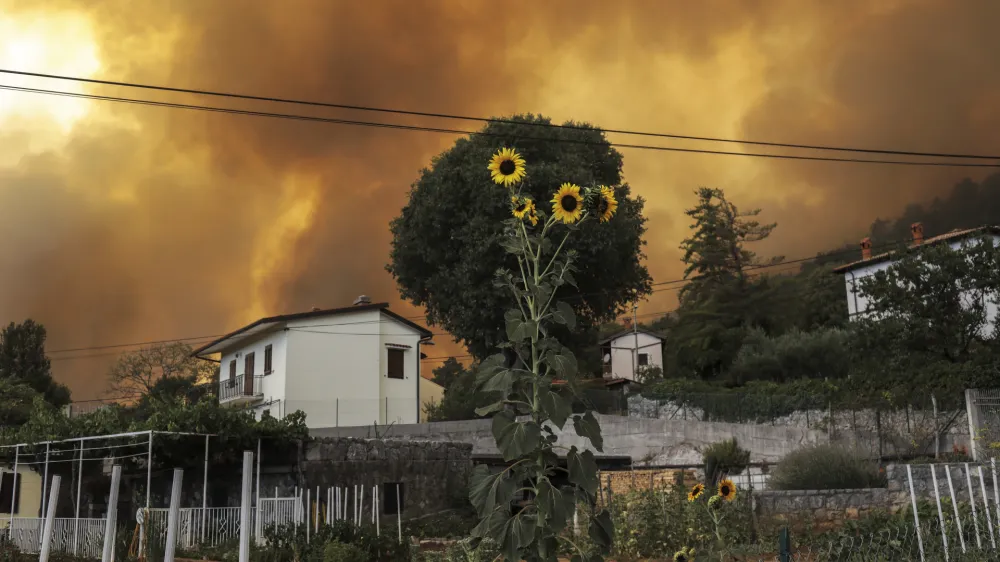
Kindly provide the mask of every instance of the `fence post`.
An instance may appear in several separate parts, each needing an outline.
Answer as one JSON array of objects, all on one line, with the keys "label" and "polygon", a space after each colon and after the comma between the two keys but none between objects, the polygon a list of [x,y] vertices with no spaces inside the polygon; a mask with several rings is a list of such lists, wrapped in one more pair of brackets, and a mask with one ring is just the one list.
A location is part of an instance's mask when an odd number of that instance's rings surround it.
[{"label": "fence post", "polygon": [[933,420],[934,436],[934,459],[940,459],[940,432],[938,422],[938,404],[935,396],[932,392],[931,396]]},{"label": "fence post", "polygon": [[913,516],[914,516],[915,529],[917,537],[921,562],[924,562],[925,558],[919,519],[919,515],[917,507],[917,502],[913,482],[911,465],[907,464],[907,475],[910,492]]},{"label": "fence post", "polygon": [[779,536],[779,562],[791,562],[791,555],[789,531],[787,527],[783,527]]},{"label": "fence post", "polygon": [[112,562],[114,550],[114,546],[116,530],[117,506],[122,467],[119,465],[114,465],[112,471],[111,486],[109,494],[108,511],[106,519],[106,523],[102,555],[102,562]]},{"label": "fence post", "polygon": [[179,525],[180,505],[180,500],[183,473],[183,469],[174,469],[170,504],[168,514],[168,518],[166,542],[164,554],[164,562],[174,562],[177,539],[177,533]]},{"label": "fence post", "polygon": [[50,489],[48,490],[49,496],[46,506],[46,510],[42,536],[39,561],[42,562],[48,562],[51,545],[51,539],[53,531],[54,518],[57,503],[61,477],[58,475],[53,475]]},{"label": "fence post", "polygon": [[977,436],[979,425],[978,410],[975,406],[976,399],[978,394],[975,389],[967,389],[965,392],[967,415],[970,433],[970,454],[973,461],[979,461],[977,442]]},{"label": "fence post", "polygon": [[881,410],[876,406],[875,414],[876,416],[876,429],[878,445],[878,458],[880,464],[883,459],[883,445],[881,425]]},{"label": "fence post", "polygon": [[251,451],[244,451],[243,460],[242,486],[241,493],[240,518],[239,551],[239,562],[249,562],[249,553],[251,530],[250,531],[251,505],[254,453]]},{"label": "fence post", "polygon": [[[943,545],[945,562],[948,562],[949,558],[949,549],[946,525],[944,518],[940,497],[938,482],[936,475],[936,465],[930,464],[927,466],[930,468],[933,485],[935,501],[941,529],[942,545]],[[972,499],[974,500],[974,495]]]}]

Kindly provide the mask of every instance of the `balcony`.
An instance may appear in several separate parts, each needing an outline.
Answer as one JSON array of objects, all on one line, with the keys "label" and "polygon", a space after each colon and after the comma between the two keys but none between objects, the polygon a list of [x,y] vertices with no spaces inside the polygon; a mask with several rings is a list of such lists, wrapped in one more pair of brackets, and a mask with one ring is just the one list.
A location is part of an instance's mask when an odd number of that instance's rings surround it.
[{"label": "balcony", "polygon": [[248,376],[241,375],[234,378],[225,379],[220,381],[219,398],[220,404],[233,405],[241,405],[249,403],[259,399],[263,396],[262,384],[263,376]]}]

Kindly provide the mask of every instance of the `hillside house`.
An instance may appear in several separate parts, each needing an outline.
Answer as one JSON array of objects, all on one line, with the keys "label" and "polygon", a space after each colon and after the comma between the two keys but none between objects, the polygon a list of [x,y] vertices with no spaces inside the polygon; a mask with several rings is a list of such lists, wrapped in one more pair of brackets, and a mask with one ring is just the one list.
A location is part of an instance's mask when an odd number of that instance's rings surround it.
[{"label": "hillside house", "polygon": [[[833,272],[844,275],[849,316],[853,320],[866,313],[869,307],[869,300],[860,288],[860,280],[877,272],[889,269],[896,263],[896,252],[893,251],[872,255],[872,242],[868,237],[861,241],[862,259],[858,261],[835,268]],[[935,244],[947,244],[956,251],[973,244],[989,241],[995,244],[1000,243],[1000,226],[990,226],[954,231],[941,235],[925,239],[922,223],[914,223],[911,227],[912,238],[910,248]],[[988,306],[986,331],[991,331],[997,317],[997,306],[995,302]]]},{"label": "hillside house", "polygon": [[419,423],[421,408],[420,346],[432,338],[430,331],[391,311],[385,303],[373,304],[365,297],[360,297],[352,307],[320,310],[262,318],[194,350],[194,356],[205,359],[221,355],[219,399],[221,405],[250,408],[258,418],[267,415],[282,417],[300,409],[306,414],[306,424],[311,428]]},{"label": "hillside house", "polygon": [[600,341],[602,359],[603,375],[604,379],[637,381],[636,375],[644,369],[651,367],[663,368],[662,337],[654,333],[641,330],[626,330]]},{"label": "hillside house", "polygon": [[[17,474],[15,478],[14,467],[8,464],[0,467],[0,529],[6,529],[9,525],[11,517],[20,518],[32,518],[41,516],[42,480],[42,475],[31,467],[22,465],[17,466]],[[13,507],[13,516],[11,513]]]}]

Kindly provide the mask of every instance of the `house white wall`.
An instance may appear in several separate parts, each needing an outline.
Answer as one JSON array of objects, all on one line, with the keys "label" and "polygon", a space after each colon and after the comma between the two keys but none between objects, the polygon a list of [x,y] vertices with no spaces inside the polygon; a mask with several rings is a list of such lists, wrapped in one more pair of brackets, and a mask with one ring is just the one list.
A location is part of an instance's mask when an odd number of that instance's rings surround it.
[{"label": "house white wall", "polygon": [[429,379],[422,377],[420,379],[420,401],[421,405],[420,416],[420,422],[423,423],[427,421],[427,417],[424,410],[429,405],[435,405],[440,404],[444,397],[444,387]]},{"label": "house white wall", "polygon": [[[261,376],[262,402],[266,404],[271,403],[277,405],[284,399],[286,392],[285,388],[287,368],[286,360],[287,356],[287,332],[281,329],[262,334],[239,347],[230,350],[222,354],[221,361],[220,381],[227,381],[230,377],[230,362],[236,360],[236,377],[245,375],[245,358],[248,353],[254,353],[254,376]],[[272,371],[269,375],[265,373],[264,368],[265,349],[267,345],[272,345]],[[278,416],[277,406],[271,414]],[[256,408],[258,415],[263,408]]]},{"label": "house white wall", "polygon": [[636,334],[625,334],[610,341],[611,371],[607,378],[618,378],[634,380],[634,369],[638,369],[637,355],[648,354],[648,365],[663,368],[662,340],[649,334],[640,332]]},{"label": "house white wall", "polygon": [[[850,319],[854,320],[866,314],[870,305],[870,300],[860,288],[861,280],[865,277],[873,275],[877,272],[887,270],[895,264],[897,260],[890,259],[859,267],[844,273],[847,300],[847,305]],[[979,238],[961,239],[950,242],[949,246],[954,250],[961,250],[965,246],[977,243],[985,238],[996,244],[1000,243],[1000,238],[992,235],[987,235]],[[984,328],[984,333],[991,333],[996,323],[998,315],[998,309],[996,301],[987,305],[987,324]]]},{"label": "house white wall", "polygon": [[[222,353],[221,379],[223,383],[230,378],[230,362],[236,360],[236,376],[244,375],[246,354],[255,353],[254,376],[261,376],[262,395],[248,405],[259,419],[266,410],[271,416],[282,417],[300,409],[306,414],[306,424],[310,428],[418,423],[420,419],[419,392],[419,331],[374,308],[279,322],[260,334],[238,344]],[[388,358],[390,346],[396,346],[404,355],[404,379],[388,378]],[[272,373],[264,375],[264,351],[267,345],[272,345]]]},{"label": "house white wall", "polygon": [[[41,516],[42,480],[42,475],[28,467],[20,464],[17,468],[20,483],[18,508],[13,517],[25,517],[32,518]],[[0,528],[5,528],[9,526],[10,509],[9,505],[0,505]],[[8,464],[0,466],[0,471],[10,474],[13,470],[13,466]]]}]

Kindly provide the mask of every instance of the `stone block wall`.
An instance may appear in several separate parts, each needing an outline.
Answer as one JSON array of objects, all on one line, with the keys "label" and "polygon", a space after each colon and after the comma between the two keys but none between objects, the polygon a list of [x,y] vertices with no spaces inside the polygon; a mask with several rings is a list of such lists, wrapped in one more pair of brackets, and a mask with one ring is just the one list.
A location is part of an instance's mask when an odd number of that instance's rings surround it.
[{"label": "stone block wall", "polygon": [[[918,498],[934,500],[934,485],[932,468],[937,477],[938,491],[941,498],[951,497],[948,478],[950,472],[951,484],[959,501],[965,502],[969,501],[969,484],[971,479],[972,489],[978,502],[982,502],[982,493],[984,485],[988,497],[992,503],[994,496],[993,477],[989,465],[983,467],[983,482],[980,484],[978,464],[968,464],[969,473],[967,478],[965,463],[958,464],[931,464],[911,465],[914,492]],[[886,468],[891,507],[895,510],[911,505],[909,482],[907,472],[907,464],[888,464]]]},{"label": "stone block wall", "polygon": [[848,489],[789,491],[763,491],[755,494],[756,506],[759,516],[778,521],[787,521],[798,524],[808,522],[820,527],[830,527],[838,525],[848,520],[856,520],[876,510],[885,510],[889,505],[889,493],[887,489],[875,488],[873,489]]},{"label": "stone block wall", "polygon": [[694,472],[689,470],[663,469],[635,469],[637,470],[601,471],[599,475],[600,483],[604,492],[610,491],[612,495],[627,493],[634,490],[640,491],[672,487],[677,479],[681,478],[685,486],[691,486],[696,482]]},{"label": "stone block wall", "polygon": [[450,509],[467,498],[469,477],[473,466],[471,444],[456,442],[367,439],[345,437],[315,439],[309,444],[300,467],[278,467],[262,471],[261,495],[291,497],[294,486],[309,489],[314,496],[318,487],[324,503],[328,487],[339,487],[353,490],[355,486],[363,486],[366,510],[370,510],[372,486],[379,486],[383,512],[394,511],[395,507],[383,505],[391,493],[385,490],[400,483],[403,494],[402,508],[404,518]]}]

